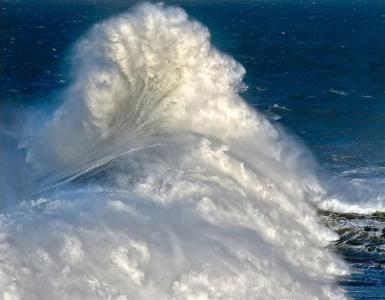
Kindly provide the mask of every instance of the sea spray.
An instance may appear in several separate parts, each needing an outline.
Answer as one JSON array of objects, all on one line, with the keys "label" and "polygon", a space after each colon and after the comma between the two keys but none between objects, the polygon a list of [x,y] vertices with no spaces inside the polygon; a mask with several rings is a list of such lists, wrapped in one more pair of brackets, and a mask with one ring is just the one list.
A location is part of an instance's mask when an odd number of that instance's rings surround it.
[{"label": "sea spray", "polygon": [[73,82],[62,94],[62,103],[53,116],[29,129],[23,146],[36,190],[31,190],[32,198],[22,202],[1,217],[0,276],[0,295],[5,299],[298,299],[344,299],[344,292],[335,285],[336,276],[347,274],[347,267],[325,247],[337,236],[320,225],[312,204],[323,200],[327,193],[316,175],[314,163],[304,147],[244,102],[239,93],[243,89],[242,78],[245,71],[241,65],[212,46],[207,28],[189,18],[182,9],[162,5],[144,4],[131,11],[96,25],[75,45]]}]

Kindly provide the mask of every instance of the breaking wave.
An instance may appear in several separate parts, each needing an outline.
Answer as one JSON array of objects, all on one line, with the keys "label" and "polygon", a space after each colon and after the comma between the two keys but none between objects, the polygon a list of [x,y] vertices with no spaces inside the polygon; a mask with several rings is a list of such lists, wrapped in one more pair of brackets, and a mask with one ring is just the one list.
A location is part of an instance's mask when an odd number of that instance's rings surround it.
[{"label": "breaking wave", "polygon": [[30,180],[24,194],[31,196],[0,216],[0,298],[5,299],[324,299],[344,299],[344,291],[336,287],[337,276],[348,274],[347,266],[326,247],[338,237],[320,224],[313,206],[327,200],[328,193],[316,175],[316,164],[301,144],[244,102],[239,93],[246,88],[242,82],[245,69],[230,57],[216,50],[210,43],[210,35],[206,27],[188,17],[182,9],[144,3],[130,12],[110,19],[94,26],[75,46],[73,61],[73,83],[61,94],[62,104],[53,115],[43,122],[41,118],[30,121],[23,144]]}]

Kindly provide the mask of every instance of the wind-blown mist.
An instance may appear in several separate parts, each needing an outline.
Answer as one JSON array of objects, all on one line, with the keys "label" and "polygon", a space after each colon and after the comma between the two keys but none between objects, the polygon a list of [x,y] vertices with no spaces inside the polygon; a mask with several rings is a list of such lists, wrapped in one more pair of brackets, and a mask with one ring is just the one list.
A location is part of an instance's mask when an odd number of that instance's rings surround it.
[{"label": "wind-blown mist", "polygon": [[3,299],[306,299],[344,299],[344,292],[335,286],[336,277],[347,273],[347,267],[325,247],[337,236],[319,225],[313,206],[327,197],[327,192],[315,174],[315,164],[301,145],[246,104],[238,93],[245,88],[241,81],[246,70],[231,58],[212,47],[208,30],[198,22],[190,20],[182,9],[160,5],[143,4],[131,12],[95,25],[76,45],[73,58],[74,74],[73,83],[61,94],[62,104],[54,114],[46,120],[31,121],[23,145],[33,188],[25,192],[33,195],[2,216],[0,239],[0,294]]}]

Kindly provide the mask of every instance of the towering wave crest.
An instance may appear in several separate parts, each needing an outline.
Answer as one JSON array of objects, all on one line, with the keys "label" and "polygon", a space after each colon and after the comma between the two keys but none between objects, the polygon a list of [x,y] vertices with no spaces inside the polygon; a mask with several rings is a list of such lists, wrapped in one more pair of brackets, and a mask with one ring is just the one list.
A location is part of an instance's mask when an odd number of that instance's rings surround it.
[{"label": "towering wave crest", "polygon": [[212,47],[208,30],[202,25],[190,19],[182,9],[145,3],[130,12],[96,25],[79,41],[75,49],[73,82],[62,96],[63,104],[37,131],[33,125],[25,144],[26,156],[39,196],[21,203],[7,214],[1,215],[0,254],[0,296],[5,299],[289,299],[344,299],[344,291],[334,286],[337,276],[348,274],[346,266],[326,248],[337,236],[320,225],[312,203],[322,202],[327,194],[315,174],[315,164],[301,145],[246,104],[238,93],[245,88],[242,82],[245,69],[230,57]]}]

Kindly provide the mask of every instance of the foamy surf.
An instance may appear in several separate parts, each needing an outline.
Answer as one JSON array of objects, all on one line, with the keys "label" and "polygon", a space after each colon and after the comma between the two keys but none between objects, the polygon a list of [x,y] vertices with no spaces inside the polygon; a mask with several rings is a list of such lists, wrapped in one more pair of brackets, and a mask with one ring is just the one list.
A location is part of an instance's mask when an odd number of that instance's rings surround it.
[{"label": "foamy surf", "polygon": [[336,278],[348,273],[347,266],[326,247],[338,236],[319,224],[314,206],[331,201],[330,194],[316,175],[316,165],[302,145],[245,103],[239,93],[245,88],[242,81],[245,70],[241,65],[212,46],[207,28],[192,19],[181,9],[160,5],[144,4],[129,12],[96,25],[75,45],[73,61],[74,68],[72,84],[61,94],[62,106],[42,124],[31,121],[24,144],[32,184],[24,193],[34,195],[1,215],[0,295],[5,299],[323,299],[344,299],[344,291],[336,286]]}]

